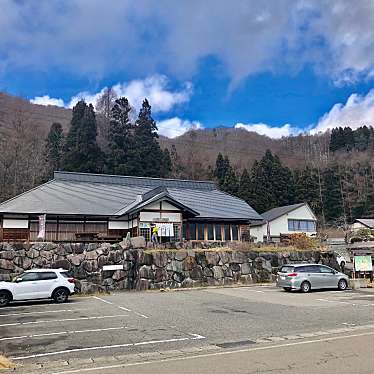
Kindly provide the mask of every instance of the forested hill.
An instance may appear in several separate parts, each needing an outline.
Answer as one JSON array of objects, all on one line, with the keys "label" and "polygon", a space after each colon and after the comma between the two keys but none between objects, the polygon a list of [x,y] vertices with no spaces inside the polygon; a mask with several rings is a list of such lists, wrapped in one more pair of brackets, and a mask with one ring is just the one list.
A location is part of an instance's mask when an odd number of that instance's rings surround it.
[{"label": "forested hill", "polygon": [[[131,105],[126,98],[113,99],[108,106],[92,106],[80,101],[72,110],[49,106],[34,105],[22,99],[0,93],[0,200],[4,200],[31,188],[51,177],[53,170],[60,170],[160,177],[215,180],[222,189],[244,199],[260,213],[274,207],[303,201],[309,203],[323,223],[346,224],[358,217],[374,217],[374,128],[363,126],[354,131],[347,125],[319,135],[303,135],[274,139],[241,129],[225,128],[194,130],[174,139],[157,136],[157,124],[152,117],[151,104],[146,99],[139,113],[134,113]],[[104,105],[109,101],[103,96]]]}]

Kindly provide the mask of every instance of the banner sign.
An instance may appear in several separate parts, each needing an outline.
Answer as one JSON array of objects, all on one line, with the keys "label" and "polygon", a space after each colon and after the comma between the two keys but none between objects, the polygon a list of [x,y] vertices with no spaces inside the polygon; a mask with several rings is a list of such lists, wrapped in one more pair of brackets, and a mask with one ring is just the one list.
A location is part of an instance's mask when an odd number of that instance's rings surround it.
[{"label": "banner sign", "polygon": [[367,256],[354,256],[355,266],[355,271],[369,272],[373,271],[372,261],[372,257],[369,255],[365,255]]},{"label": "banner sign", "polygon": [[40,239],[44,240],[45,239],[46,227],[46,214],[42,215],[39,215],[39,228],[38,239]]}]

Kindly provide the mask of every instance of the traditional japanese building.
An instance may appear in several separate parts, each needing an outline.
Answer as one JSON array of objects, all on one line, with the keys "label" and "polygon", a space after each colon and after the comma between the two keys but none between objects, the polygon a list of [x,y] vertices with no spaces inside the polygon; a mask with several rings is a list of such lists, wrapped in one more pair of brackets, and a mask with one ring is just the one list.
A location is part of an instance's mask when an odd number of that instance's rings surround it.
[{"label": "traditional japanese building", "polygon": [[39,238],[47,241],[118,240],[130,233],[131,236],[143,235],[149,241],[151,234],[151,226],[158,226],[161,241],[197,240],[202,241],[236,241],[249,239],[249,225],[262,220],[261,216],[244,201],[219,190],[213,182],[108,175],[65,172],[55,172],[52,180],[0,204],[1,229],[0,230],[1,240],[27,240],[34,241]]}]

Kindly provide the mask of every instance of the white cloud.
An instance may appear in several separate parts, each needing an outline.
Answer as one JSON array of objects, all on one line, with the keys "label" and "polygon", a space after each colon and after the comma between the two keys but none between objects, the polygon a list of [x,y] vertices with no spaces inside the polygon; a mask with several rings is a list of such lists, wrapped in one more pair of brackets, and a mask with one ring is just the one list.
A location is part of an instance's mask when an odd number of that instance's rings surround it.
[{"label": "white cloud", "polygon": [[73,0],[63,3],[47,1],[41,2],[2,0],[1,4],[0,21],[0,44],[1,66],[5,73],[24,67],[41,71],[54,69],[88,77],[95,81],[114,71],[132,76],[147,71],[151,74],[161,71],[192,77],[203,59],[214,57],[222,68],[222,74],[226,74],[235,82],[255,73],[280,69],[299,68],[306,64],[313,66],[330,75],[336,81],[350,81],[372,75],[374,71],[374,4],[373,0],[345,1],[315,0],[311,1],[300,0],[236,1],[234,7],[230,1],[220,0],[190,1],[145,0],[129,1]]},{"label": "white cloud", "polygon": [[291,126],[290,124],[285,124],[279,127],[273,126],[263,123],[252,123],[248,124],[238,123],[233,127],[244,129],[251,132],[255,132],[261,135],[265,135],[271,138],[278,139],[285,136],[296,135],[294,134],[300,133],[300,130]]},{"label": "white cloud", "polygon": [[157,126],[160,134],[165,136],[169,138],[174,138],[183,134],[192,129],[202,129],[203,125],[200,122],[196,121],[183,120],[178,117],[175,117],[168,119],[157,122]]},{"label": "white cloud", "polygon": [[56,98],[51,98],[50,96],[46,95],[42,96],[38,96],[33,99],[30,100],[31,103],[41,105],[47,106],[50,105],[62,107],[64,107],[64,102],[62,99]]},{"label": "white cloud", "polygon": [[311,133],[323,132],[329,129],[341,126],[348,126],[354,129],[364,125],[374,125],[374,88],[365,95],[351,94],[345,104],[339,103],[335,104],[328,113],[324,114],[319,120],[315,128],[311,130]]},{"label": "white cloud", "polygon": [[[118,97],[127,97],[132,105],[137,109],[139,109],[145,97],[147,98],[152,106],[153,112],[168,112],[175,106],[189,101],[190,97],[192,94],[192,84],[188,82],[184,83],[183,87],[178,91],[173,91],[168,89],[169,81],[166,76],[160,75],[154,75],[142,80],[138,79],[125,83],[118,83],[112,87]],[[98,99],[108,87],[105,87],[97,93],[83,92],[79,93],[70,99],[69,106],[71,109],[80,99],[84,99],[88,103],[95,105]]]}]

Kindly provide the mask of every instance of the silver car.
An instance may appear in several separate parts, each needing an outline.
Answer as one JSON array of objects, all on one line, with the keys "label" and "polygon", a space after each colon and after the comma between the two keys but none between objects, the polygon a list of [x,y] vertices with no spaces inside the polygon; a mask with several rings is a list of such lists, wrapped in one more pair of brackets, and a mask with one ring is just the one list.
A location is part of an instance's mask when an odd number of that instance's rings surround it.
[{"label": "silver car", "polygon": [[324,265],[314,264],[307,264],[289,264],[281,267],[277,275],[277,286],[284,288],[285,291],[300,290],[305,293],[310,291],[312,289],[337,288],[340,290],[346,290],[348,286],[349,277],[344,274]]}]

